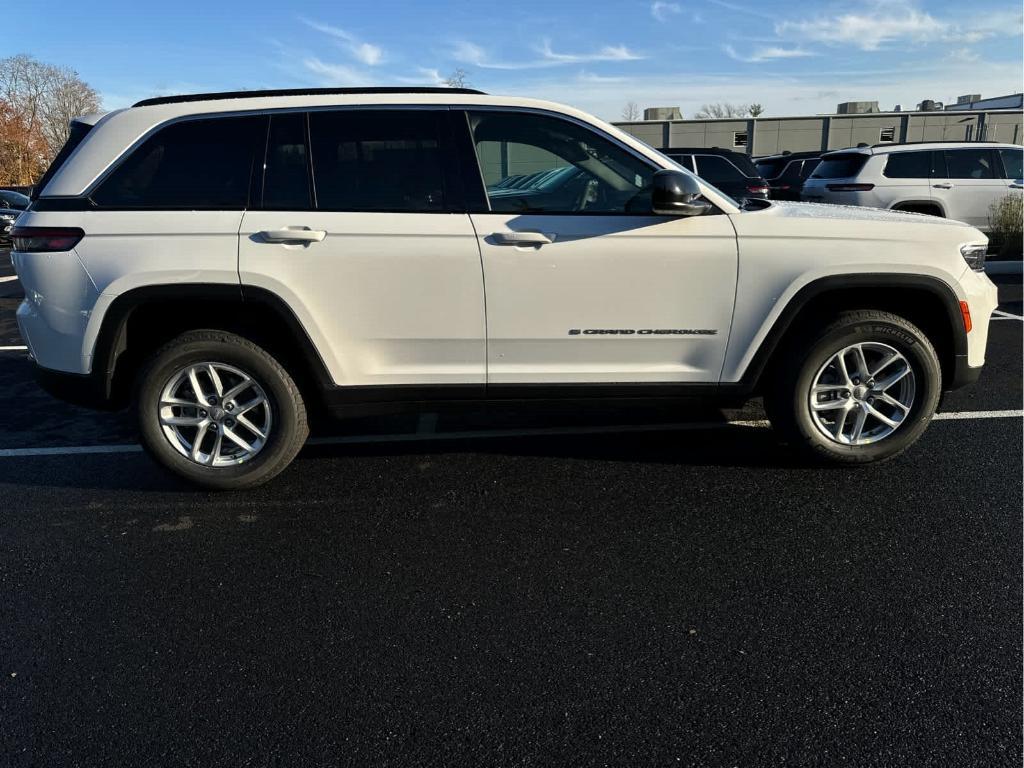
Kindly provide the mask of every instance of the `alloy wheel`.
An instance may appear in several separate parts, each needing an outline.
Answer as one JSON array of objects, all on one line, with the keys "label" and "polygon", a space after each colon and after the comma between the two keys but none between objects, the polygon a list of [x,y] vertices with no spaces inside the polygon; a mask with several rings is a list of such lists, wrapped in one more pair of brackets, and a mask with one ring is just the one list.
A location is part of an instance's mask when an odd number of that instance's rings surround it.
[{"label": "alloy wheel", "polygon": [[837,352],[819,369],[812,382],[808,402],[811,418],[817,429],[832,441],[845,445],[868,445],[884,439],[900,428],[910,413],[916,394],[916,381],[913,369],[906,357],[892,346],[879,342],[865,342],[847,346]]},{"label": "alloy wheel", "polygon": [[250,461],[265,447],[273,425],[272,410],[265,390],[251,375],[234,366],[218,362],[202,362],[189,365],[177,371],[162,389],[158,409],[158,418],[165,438],[179,453],[197,464],[210,467],[234,466]]}]

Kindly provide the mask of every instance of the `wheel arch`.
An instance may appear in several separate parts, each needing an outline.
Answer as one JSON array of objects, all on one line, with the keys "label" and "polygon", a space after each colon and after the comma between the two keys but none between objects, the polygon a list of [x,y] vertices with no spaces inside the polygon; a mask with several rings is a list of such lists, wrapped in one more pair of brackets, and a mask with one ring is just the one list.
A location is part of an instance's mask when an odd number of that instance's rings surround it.
[{"label": "wheel arch", "polygon": [[181,332],[202,328],[230,331],[243,335],[266,349],[290,369],[304,395],[318,394],[330,386],[331,379],[325,364],[302,323],[284,300],[267,290],[248,286],[197,283],[141,287],[126,292],[115,299],[105,312],[94,349],[93,369],[106,400],[115,407],[127,404],[138,367],[148,354]]},{"label": "wheel arch", "polygon": [[759,393],[766,375],[770,375],[772,362],[781,350],[807,328],[824,321],[838,312],[851,309],[877,309],[891,312],[905,318],[920,328],[936,349],[942,369],[944,389],[957,386],[956,378],[967,355],[967,338],[958,298],[952,287],[939,278],[926,275],[898,274],[839,275],[820,278],[801,288],[786,305],[773,324],[750,361],[740,380],[740,388],[748,393]]},{"label": "wheel arch", "polygon": [[931,198],[925,198],[923,199],[913,199],[901,200],[890,206],[890,210],[906,212],[921,212],[919,211],[911,211],[908,209],[917,208],[929,208],[937,210],[940,218],[948,218],[945,208],[941,201]]}]

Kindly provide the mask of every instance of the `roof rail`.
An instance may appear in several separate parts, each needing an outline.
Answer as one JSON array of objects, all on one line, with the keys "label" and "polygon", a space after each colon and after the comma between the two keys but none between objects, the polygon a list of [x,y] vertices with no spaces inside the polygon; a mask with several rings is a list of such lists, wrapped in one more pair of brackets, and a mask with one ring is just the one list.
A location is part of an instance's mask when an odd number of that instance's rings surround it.
[{"label": "roof rail", "polygon": [[436,93],[485,95],[483,91],[467,88],[435,87],[356,87],[354,88],[323,88],[233,91],[192,94],[156,97],[142,100],[131,106],[135,107],[214,100],[290,96],[307,96],[341,94],[353,95],[364,94],[432,94]]},{"label": "roof rail", "polygon": [[992,144],[999,144],[1007,142],[994,141],[979,139],[943,139],[941,140],[930,140],[897,142],[883,142],[871,145],[871,148],[881,147],[904,146],[919,144],[941,144],[945,143],[956,144],[971,144],[975,143]]}]

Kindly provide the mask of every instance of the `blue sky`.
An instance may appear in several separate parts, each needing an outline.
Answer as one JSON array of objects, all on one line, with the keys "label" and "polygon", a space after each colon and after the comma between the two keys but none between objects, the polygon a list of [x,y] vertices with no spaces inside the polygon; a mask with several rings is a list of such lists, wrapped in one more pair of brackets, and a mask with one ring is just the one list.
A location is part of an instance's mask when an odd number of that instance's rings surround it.
[{"label": "blue sky", "polygon": [[910,108],[925,97],[945,101],[965,92],[994,96],[1022,90],[1022,25],[1020,0],[919,0],[861,0],[796,2],[780,0],[639,0],[493,3],[438,0],[427,3],[231,0],[203,3],[163,3],[48,0],[40,3],[15,3],[6,9],[7,29],[18,33],[3,35],[0,54],[28,53],[50,63],[71,66],[102,93],[106,108],[122,107],[147,96],[190,91],[303,86],[432,85],[459,66],[467,71],[471,85],[490,92],[534,96],[572,104],[609,119],[618,119],[627,100],[644,106],[680,106],[687,116],[707,101],[760,102],[769,116],[829,112],[842,100],[877,100],[887,109],[898,103]]}]

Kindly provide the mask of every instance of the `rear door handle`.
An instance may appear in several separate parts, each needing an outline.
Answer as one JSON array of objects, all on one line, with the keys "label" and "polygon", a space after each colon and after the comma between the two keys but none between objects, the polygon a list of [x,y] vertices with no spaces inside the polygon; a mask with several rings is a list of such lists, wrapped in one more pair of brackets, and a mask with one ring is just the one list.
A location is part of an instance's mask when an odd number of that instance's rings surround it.
[{"label": "rear door handle", "polygon": [[1013,182],[1008,185],[1010,189],[1024,189],[1024,183]]},{"label": "rear door handle", "polygon": [[556,239],[554,235],[548,235],[538,232],[523,231],[519,232],[495,232],[490,235],[496,244],[517,246],[540,245],[550,244]]},{"label": "rear door handle", "polygon": [[327,233],[323,230],[313,230],[306,227],[288,227],[281,229],[260,231],[259,234],[265,242],[274,243],[304,243],[319,242],[323,241]]},{"label": "rear door handle", "polygon": [[949,189],[953,188],[953,184],[948,182],[939,183],[933,184],[933,188],[942,189]]}]

